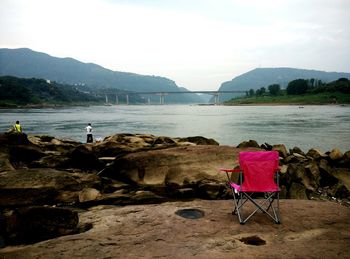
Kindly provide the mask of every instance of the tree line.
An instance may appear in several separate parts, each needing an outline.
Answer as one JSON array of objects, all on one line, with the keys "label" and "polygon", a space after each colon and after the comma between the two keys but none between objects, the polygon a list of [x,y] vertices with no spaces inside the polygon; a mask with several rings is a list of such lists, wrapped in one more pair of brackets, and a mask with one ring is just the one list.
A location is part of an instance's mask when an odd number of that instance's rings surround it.
[{"label": "tree line", "polygon": [[247,97],[262,96],[271,95],[269,96],[290,95],[297,95],[312,94],[316,94],[326,92],[339,92],[347,94],[350,94],[350,83],[349,79],[345,78],[340,78],[337,80],[329,83],[325,83],[319,80],[313,78],[311,79],[297,79],[289,82],[286,89],[282,89],[279,84],[272,84],[267,87],[268,88],[262,87],[256,90],[251,89],[245,93]]},{"label": "tree line", "polygon": [[9,105],[44,104],[42,103],[55,104],[69,104],[77,102],[96,102],[97,98],[82,92],[75,88],[74,86],[61,84],[42,79],[31,78],[29,79],[13,77],[14,76],[2,76],[0,79],[0,105],[4,106]]}]

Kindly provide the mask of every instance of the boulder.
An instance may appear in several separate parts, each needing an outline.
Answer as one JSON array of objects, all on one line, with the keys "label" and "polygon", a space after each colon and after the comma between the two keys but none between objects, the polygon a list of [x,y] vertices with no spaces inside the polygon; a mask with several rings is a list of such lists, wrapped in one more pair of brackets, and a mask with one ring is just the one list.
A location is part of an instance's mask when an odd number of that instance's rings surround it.
[{"label": "boulder", "polygon": [[219,183],[203,181],[198,186],[198,191],[200,198],[209,199],[213,199],[211,200],[217,199],[222,195],[225,188],[225,187],[224,183],[220,182]]},{"label": "boulder", "polygon": [[314,149],[310,149],[307,153],[306,156],[310,157],[314,159],[318,160],[322,158],[326,158],[328,156],[326,155],[322,152],[320,150],[316,149],[312,148]]},{"label": "boulder", "polygon": [[290,199],[301,199],[305,200],[308,199],[306,192],[306,189],[304,185],[302,184],[293,182],[289,190],[289,194],[288,195]]},{"label": "boulder", "polygon": [[217,183],[225,183],[226,179],[226,175],[218,172],[219,167],[233,168],[233,164],[238,164],[237,157],[239,150],[227,146],[205,145],[197,146],[177,147],[159,150],[144,151],[128,154],[115,160],[112,164],[109,169],[104,171],[102,175],[138,186],[153,186],[161,188],[166,187],[170,189],[197,188],[200,183],[204,180]]},{"label": "boulder", "polygon": [[8,214],[3,216],[3,220],[5,221],[6,227],[2,232],[5,244],[9,245],[28,244],[37,242],[65,235],[76,233],[79,220],[77,212],[74,212],[68,209],[61,208],[34,206],[17,209]]},{"label": "boulder", "polygon": [[47,155],[39,159],[32,162],[28,165],[31,168],[54,168],[58,169],[69,168],[71,164],[71,158],[67,156],[60,154],[50,154],[52,155]]},{"label": "boulder", "polygon": [[273,146],[265,142],[265,143],[260,146],[261,148],[267,151],[271,151]]},{"label": "boulder", "polygon": [[58,139],[54,137],[46,135],[28,135],[28,140],[33,144],[41,148],[42,150],[47,151],[58,151],[62,153],[67,153],[74,148],[80,145],[81,145],[81,143],[73,140],[65,139]]},{"label": "boulder", "polygon": [[260,148],[260,147],[256,141],[254,140],[250,140],[248,141],[244,141],[240,143],[237,147],[238,148],[246,148],[251,147],[256,148]]},{"label": "boulder", "polygon": [[73,149],[70,155],[69,154],[70,159],[69,166],[73,167],[74,168],[79,168],[85,170],[91,171],[92,170],[99,170],[103,167],[103,163],[99,160],[95,153],[87,146],[89,145],[80,145]]},{"label": "boulder", "polygon": [[10,159],[11,163],[15,163],[22,162],[26,164],[28,164],[35,160],[39,159],[47,155],[38,147],[33,145],[17,145],[15,146],[11,146],[9,150]]},{"label": "boulder", "polygon": [[310,168],[307,168],[311,165],[304,166],[306,165],[300,164],[289,164],[287,172],[290,178],[289,185],[293,185],[294,183],[303,185],[305,189],[307,189],[311,191],[315,191],[316,190],[318,186],[317,182],[312,174],[313,173],[307,173],[310,172]]},{"label": "boulder", "polygon": [[320,187],[331,186],[332,186],[338,183],[339,180],[332,174],[333,169],[332,168],[329,164],[329,162],[325,159],[321,159],[318,164],[318,165],[320,172]]},{"label": "boulder", "polygon": [[10,162],[9,157],[10,156],[6,153],[0,153],[0,173],[4,171],[10,171],[15,170],[15,169]]},{"label": "boulder", "polygon": [[291,153],[293,154],[289,155],[283,159],[283,162],[286,163],[296,163],[306,161],[307,159],[306,157],[300,154],[296,153]]},{"label": "boulder", "polygon": [[350,168],[350,151],[346,151],[348,152],[345,152],[343,156],[339,162],[338,161],[339,167],[347,168]]},{"label": "boulder", "polygon": [[49,204],[78,202],[79,192],[87,187],[96,188],[100,188],[100,179],[97,175],[89,174],[73,173],[51,169],[42,169],[25,169],[0,173],[0,207],[12,207]]},{"label": "boulder", "polygon": [[291,154],[295,154],[296,153],[305,157],[305,153],[298,147],[292,147],[294,148],[290,149],[289,153]]},{"label": "boulder", "polygon": [[350,169],[348,168],[337,168],[332,171],[332,175],[340,181],[336,184],[336,186],[334,190],[334,194],[333,196],[341,198],[350,198]]},{"label": "boulder", "polygon": [[79,192],[79,202],[83,202],[95,200],[101,195],[100,191],[97,190],[93,188],[84,188],[83,190]]},{"label": "boulder", "polygon": [[329,157],[334,161],[340,160],[343,156],[343,154],[340,150],[336,148],[337,149],[333,149],[329,154]]},{"label": "boulder", "polygon": [[277,145],[273,145],[272,150],[278,151],[280,157],[285,158],[288,156],[288,152],[285,146],[286,145],[280,144],[275,144]]},{"label": "boulder", "polygon": [[3,149],[7,147],[7,146],[20,145],[26,145],[30,144],[30,143],[26,134],[22,133],[8,132],[4,133],[0,133],[0,148]]},{"label": "boulder", "polygon": [[190,137],[182,138],[178,139],[178,142],[188,142],[193,143],[197,145],[219,145],[219,143],[213,139],[209,139],[201,136],[192,136],[194,137]]},{"label": "boulder", "polygon": [[[140,150],[150,149],[154,143],[156,139],[156,137],[152,135],[140,134],[117,134],[112,136],[106,137],[103,141],[96,144],[93,147],[95,154],[99,157],[115,157],[122,154],[133,152]],[[161,139],[158,139],[158,144],[161,144]]]},{"label": "boulder", "polygon": [[313,185],[315,188],[320,185],[320,181],[321,177],[319,168],[316,162],[315,161],[311,161],[305,165],[305,169],[306,175],[308,175],[310,179],[312,179],[314,183]]}]

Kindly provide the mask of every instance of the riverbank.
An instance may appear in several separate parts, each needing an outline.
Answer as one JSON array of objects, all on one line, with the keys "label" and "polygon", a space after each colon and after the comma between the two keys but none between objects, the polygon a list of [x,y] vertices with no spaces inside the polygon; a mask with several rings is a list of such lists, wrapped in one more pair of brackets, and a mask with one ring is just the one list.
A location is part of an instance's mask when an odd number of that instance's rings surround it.
[{"label": "riverbank", "polygon": [[[205,256],[208,249],[213,257],[229,258],[237,249],[247,252],[249,256],[259,255],[263,256],[270,252],[276,255],[270,244],[280,247],[288,255],[307,256],[325,254],[330,256],[347,254],[338,252],[338,248],[344,248],[344,241],[349,235],[350,151],[343,153],[336,149],[326,153],[313,149],[305,153],[296,147],[288,151],[284,145],[258,145],[256,141],[245,141],[236,146],[220,146],[215,140],[202,137],[173,138],[143,134],[118,134],[105,138],[102,142],[87,144],[48,136],[2,133],[0,137],[0,248],[0,256],[26,258],[46,257],[54,252],[58,258],[70,258],[73,254],[88,258],[105,255],[133,258],[147,246],[146,258],[161,255],[172,257]],[[226,176],[217,169],[222,167],[231,168],[238,164],[238,154],[242,151],[253,151],[274,150],[279,152],[281,169],[280,186],[282,225],[276,225],[260,213],[243,227],[231,213],[232,209],[232,194],[225,188]],[[177,211],[183,208],[194,208],[201,211],[202,218],[197,220],[180,217]],[[329,243],[326,249],[317,241],[311,250],[304,240],[318,240],[315,236]],[[251,247],[261,243],[261,248],[252,253]],[[191,228],[191,235],[182,231]],[[136,253],[129,253],[133,246]],[[288,247],[288,252],[281,247]]]},{"label": "riverbank", "polygon": [[[92,207],[87,211],[80,211],[79,216],[81,225],[88,224],[92,226],[91,230],[78,234],[65,236],[30,245],[6,247],[0,250],[0,257],[7,258],[29,259],[36,258],[54,258],[69,259],[73,257],[90,259],[101,258],[207,258],[211,259],[219,258],[226,259],[238,257],[243,258],[349,258],[348,241],[350,237],[350,209],[331,202],[325,202],[301,200],[282,200],[280,203],[282,223],[278,225],[273,223],[264,215],[260,213],[245,225],[240,225],[231,213],[232,207],[232,201],[224,200],[218,201],[196,200],[187,202],[176,202],[148,205],[135,205],[123,207],[105,206]],[[203,212],[203,217],[196,219],[183,218],[175,213],[183,209],[196,209]]]},{"label": "riverbank", "polygon": [[268,96],[270,95],[247,97],[239,98],[235,98],[225,102],[226,105],[245,105],[247,104],[258,105],[262,104],[267,105],[350,105],[350,94],[348,94],[337,92],[333,92],[331,93],[308,94],[300,95],[288,95]]}]

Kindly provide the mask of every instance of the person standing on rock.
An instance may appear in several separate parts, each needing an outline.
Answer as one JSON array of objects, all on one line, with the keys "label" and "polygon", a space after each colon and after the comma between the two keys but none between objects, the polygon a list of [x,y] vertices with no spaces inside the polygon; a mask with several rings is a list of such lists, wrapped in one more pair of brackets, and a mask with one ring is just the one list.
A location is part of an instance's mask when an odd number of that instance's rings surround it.
[{"label": "person standing on rock", "polygon": [[22,128],[19,122],[20,121],[16,121],[16,122],[13,126],[13,131],[17,133],[22,133]]},{"label": "person standing on rock", "polygon": [[85,128],[87,133],[87,143],[93,143],[92,127],[90,122],[89,124],[88,122],[88,126]]}]

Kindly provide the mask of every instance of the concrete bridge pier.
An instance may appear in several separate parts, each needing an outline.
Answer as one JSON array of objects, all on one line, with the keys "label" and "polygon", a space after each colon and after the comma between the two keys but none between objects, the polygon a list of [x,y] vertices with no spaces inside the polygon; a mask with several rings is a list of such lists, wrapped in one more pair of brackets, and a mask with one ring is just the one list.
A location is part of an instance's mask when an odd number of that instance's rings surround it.
[{"label": "concrete bridge pier", "polygon": [[219,93],[215,93],[217,94],[214,94],[214,104],[217,105],[219,104]]},{"label": "concrete bridge pier", "polygon": [[164,98],[166,94],[167,96],[167,93],[158,93],[155,95],[159,95],[160,96],[160,100],[159,104],[162,105],[166,104],[165,103],[165,99]]},{"label": "concrete bridge pier", "polygon": [[118,94],[115,95],[116,105],[120,104],[119,103],[119,101]]},{"label": "concrete bridge pier", "polygon": [[126,94],[126,104],[129,105],[129,96],[130,95]]},{"label": "concrete bridge pier", "polygon": [[108,101],[108,96],[109,95],[105,94],[105,102],[107,105]]}]

